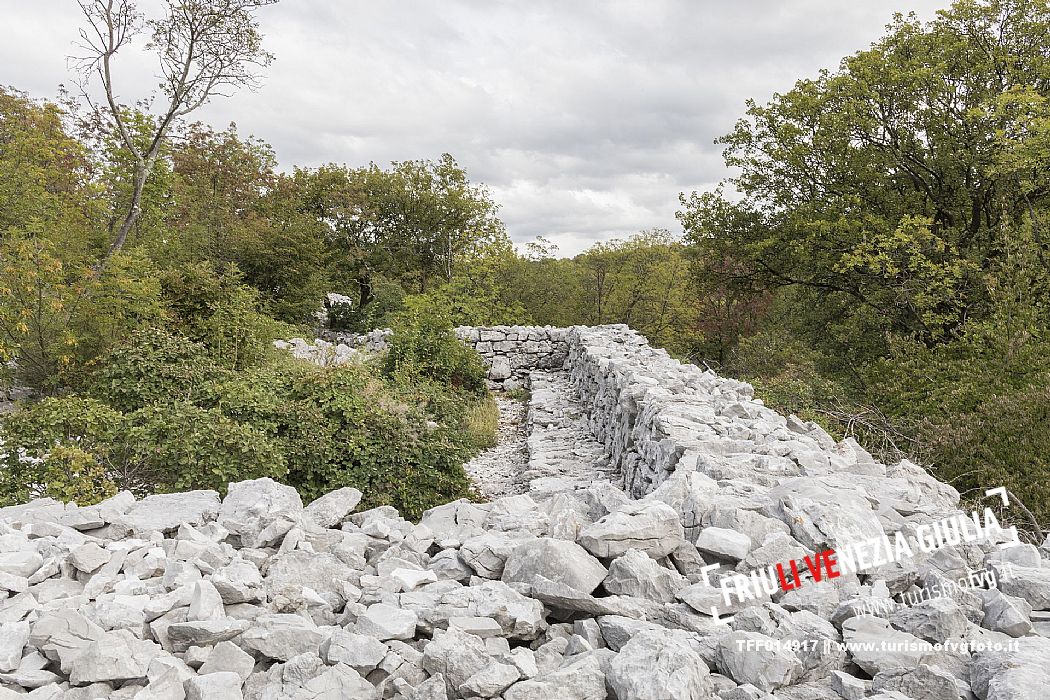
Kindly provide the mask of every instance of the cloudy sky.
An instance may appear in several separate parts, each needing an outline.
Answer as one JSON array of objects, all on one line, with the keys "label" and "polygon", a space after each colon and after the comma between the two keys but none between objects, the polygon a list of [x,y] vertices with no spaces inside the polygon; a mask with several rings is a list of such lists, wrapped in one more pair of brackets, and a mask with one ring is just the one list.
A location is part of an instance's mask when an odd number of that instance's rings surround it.
[{"label": "cloudy sky", "polygon": [[[730,3],[707,0],[285,0],[260,15],[268,47],[277,57],[260,90],[214,101],[199,116],[216,127],[230,123],[273,144],[283,168],[336,162],[355,165],[453,154],[474,180],[489,185],[513,240],[521,243],[542,234],[558,243],[563,254],[576,253],[595,241],[625,236],[653,226],[681,231],[674,218],[678,192],[710,188],[727,175],[715,138],[729,130],[750,96],[762,100],[873,42],[897,10],[929,18],[949,0],[736,0]],[[0,81],[44,98],[54,96],[60,83],[71,82],[66,59],[74,50],[80,14],[75,0],[0,0],[4,39],[0,43]],[[121,64],[121,98],[130,103],[152,86],[152,65],[138,55]]]}]

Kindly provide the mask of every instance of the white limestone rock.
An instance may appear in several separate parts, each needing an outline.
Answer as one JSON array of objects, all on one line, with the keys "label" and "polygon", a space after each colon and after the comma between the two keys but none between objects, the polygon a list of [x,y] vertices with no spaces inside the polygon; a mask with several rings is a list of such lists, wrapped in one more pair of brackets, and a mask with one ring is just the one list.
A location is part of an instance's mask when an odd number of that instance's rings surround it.
[{"label": "white limestone rock", "polygon": [[119,522],[138,535],[147,537],[152,531],[165,533],[177,530],[182,525],[200,526],[215,519],[219,512],[220,501],[217,491],[201,490],[182,493],[158,494],[149,496],[135,503],[119,518]]},{"label": "white limestone rock", "polygon": [[1004,633],[1012,637],[1024,637],[1034,629],[1031,620],[1032,608],[1025,600],[1005,594],[996,587],[982,592],[984,617],[981,623],[983,627],[993,631]]},{"label": "white limestone rock", "polygon": [[708,676],[708,668],[686,633],[675,634],[668,630],[655,631],[644,631],[635,636],[621,648],[610,664],[607,681],[619,700],[660,700],[671,697],[684,700],[701,700],[712,695],[712,684]]},{"label": "white limestone rock", "polygon": [[653,559],[639,550],[629,549],[622,555],[612,561],[609,567],[609,572],[603,583],[605,590],[614,595],[624,595],[648,599],[660,602],[671,603],[676,601],[676,594],[689,584],[677,571],[661,566]]},{"label": "white limestone rock", "polygon": [[321,656],[331,665],[342,663],[352,668],[365,677],[379,666],[388,653],[388,647],[374,637],[355,633],[337,628],[321,646]]},{"label": "white limestone rock", "polygon": [[223,641],[212,647],[210,652],[198,671],[201,676],[213,673],[231,672],[236,674],[242,682],[250,676],[255,665],[255,661],[253,657],[231,641]]},{"label": "white limestone rock", "polygon": [[912,669],[896,669],[883,671],[875,675],[872,682],[872,690],[876,693],[890,691],[896,691],[910,698],[920,698],[924,700],[958,700],[960,696],[956,678],[951,674],[934,666],[921,664]]},{"label": "white limestone rock", "polygon": [[215,672],[213,673],[199,675],[186,680],[184,685],[186,700],[243,700],[242,687],[242,678],[234,672]]},{"label": "white limestone rock", "polygon": [[717,662],[719,671],[741,684],[748,683],[766,692],[771,692],[779,688],[790,685],[799,679],[803,672],[803,664],[788,645],[761,633],[742,631],[735,631],[719,639],[717,651]]},{"label": "white limestone rock", "polygon": [[262,615],[250,623],[250,627],[241,634],[239,642],[240,645],[265,657],[279,661],[287,661],[302,654],[310,653],[316,655],[327,636],[309,620],[297,615],[285,614]]},{"label": "white limestone rock", "polygon": [[738,561],[744,559],[751,549],[752,540],[747,534],[720,527],[707,527],[700,532],[696,542],[697,549],[701,552],[722,560]]},{"label": "white limestone rock", "polygon": [[359,490],[351,487],[344,487],[328,493],[312,501],[303,511],[303,516],[319,526],[325,528],[332,528],[336,527],[354,510],[361,500],[362,494]]},{"label": "white limestone rock", "polygon": [[76,569],[82,572],[90,574],[96,571],[109,561],[112,554],[93,542],[88,542],[74,549],[70,554],[70,561]]},{"label": "white limestone rock", "polygon": [[277,535],[284,523],[288,525],[285,532],[302,516],[303,508],[301,497],[293,487],[279,484],[268,477],[255,480],[231,483],[226,497],[223,501],[217,515],[218,523],[234,534],[239,535],[243,546],[248,547],[264,546]]},{"label": "white limestone rock", "polygon": [[30,626],[26,621],[0,623],[0,672],[8,672],[16,670],[19,666],[22,660],[23,651],[29,640]]},{"label": "white limestone rock", "polygon": [[43,557],[33,549],[28,549],[5,552],[0,552],[0,574],[7,574],[11,576],[26,579],[34,574],[43,564]]},{"label": "white limestone rock", "polygon": [[987,650],[977,654],[970,666],[971,687],[976,696],[985,700],[1026,700],[1043,697],[1050,686],[1050,664],[1046,663],[1050,656],[1050,639],[1039,637],[1026,637],[1016,640],[1017,649]]},{"label": "white limestone rock", "polygon": [[377,603],[368,607],[364,613],[358,617],[355,627],[357,633],[373,637],[381,641],[396,639],[401,640],[411,639],[415,636],[418,618],[415,612],[382,603]]},{"label": "white limestone rock", "polygon": [[623,554],[629,549],[637,549],[654,558],[665,557],[677,548],[683,540],[683,528],[675,510],[662,501],[648,502],[635,502],[605,516],[582,530],[577,542],[593,555],[602,558],[614,558]]},{"label": "white limestone rock", "polygon": [[572,661],[558,670],[516,683],[503,693],[504,700],[551,700],[555,698],[562,700],[603,700],[607,697],[605,678],[600,661],[595,656],[587,655],[580,660]]},{"label": "white limestone rock", "polygon": [[609,573],[605,567],[578,544],[564,540],[540,538],[524,542],[515,547],[506,560],[501,579],[505,582],[533,583],[538,576],[567,585],[585,594],[593,592]]},{"label": "white limestone rock", "polygon": [[69,674],[70,682],[76,685],[101,682],[124,682],[136,679],[145,678],[151,661],[162,653],[161,647],[153,642],[136,638],[132,633],[126,630],[105,633],[97,639],[86,644],[83,649],[72,661]]}]

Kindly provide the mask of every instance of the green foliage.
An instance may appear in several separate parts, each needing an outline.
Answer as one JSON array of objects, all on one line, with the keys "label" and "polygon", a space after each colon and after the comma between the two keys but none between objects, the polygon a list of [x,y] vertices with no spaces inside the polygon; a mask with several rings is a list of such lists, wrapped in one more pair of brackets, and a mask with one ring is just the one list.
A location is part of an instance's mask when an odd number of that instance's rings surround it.
[{"label": "green foliage", "polygon": [[349,485],[363,490],[365,506],[393,505],[409,517],[417,517],[428,507],[465,495],[469,483],[461,466],[474,447],[463,425],[463,398],[453,399],[434,387],[406,387],[376,379],[365,368],[343,367],[301,375],[292,385],[289,397],[293,403],[289,414],[297,423],[278,430],[286,435],[291,470],[287,479],[308,498],[314,498],[330,490]]},{"label": "green foliage", "polygon": [[158,329],[145,329],[133,333],[126,342],[98,360],[96,369],[88,382],[90,393],[121,412],[132,412],[153,404],[179,401],[198,402],[205,401],[212,391],[214,382],[225,376],[225,370],[212,360],[203,345]]},{"label": "green foliage", "polygon": [[[979,501],[990,487],[1006,486],[1011,494],[1011,506],[1007,512],[1012,523],[1026,530],[1037,532],[1050,521],[1050,433],[1046,429],[1050,416],[1050,390],[1045,385],[987,398],[974,411],[924,419],[921,423],[918,432],[923,449],[921,457],[933,467],[938,477],[949,482],[971,502]],[[1034,515],[1035,522],[1023,515],[1015,498]],[[1041,532],[1037,535],[1039,544],[1043,538]]]},{"label": "green foliage", "polygon": [[842,426],[837,426],[829,414],[845,393],[843,387],[828,377],[822,369],[827,359],[780,329],[773,329],[758,333],[740,341],[734,351],[728,368],[732,374],[753,384],[757,398],[763,399],[766,405],[783,414],[793,414],[804,420],[815,421],[834,435],[842,436]]},{"label": "green foliage", "polygon": [[[1050,8],[1039,0],[961,1],[927,24],[898,15],[884,39],[843,61],[839,70],[801,81],[763,106],[750,101],[747,116],[724,139],[727,165],[741,169],[733,184],[744,199],[730,204],[716,193],[683,198],[682,220],[692,244],[717,256],[731,251],[739,263],[723,280],[738,288],[803,286],[819,292],[820,305],[799,311],[841,328],[841,333],[863,339],[865,330],[916,336],[924,343],[946,342],[965,321],[987,311],[989,302],[987,270],[1002,253],[1000,227],[1018,221],[1037,202],[1003,169],[1004,135],[1026,132],[1000,100],[1016,85],[1037,86],[1045,98],[1044,62],[1040,55],[1050,23]],[[855,359],[869,360],[884,352],[886,348],[866,343],[852,348]]]},{"label": "green foliage", "polygon": [[67,261],[82,260],[100,252],[105,245],[105,235],[96,224],[104,215],[104,198],[99,184],[93,179],[90,154],[85,145],[69,134],[63,124],[64,113],[54,103],[36,103],[23,93],[0,87],[0,240],[16,232],[45,234],[66,256]]},{"label": "green foliage", "polygon": [[112,495],[117,487],[106,471],[111,448],[119,431],[122,415],[97,400],[75,397],[46,399],[6,417],[0,428],[0,506],[22,503],[37,497],[49,496],[88,505]]},{"label": "green foliage", "polygon": [[243,283],[243,276],[235,266],[230,265],[217,274],[204,262],[178,270],[168,270],[162,278],[164,294],[175,316],[173,327],[181,334],[204,345],[212,359],[226,368],[242,369],[257,363],[268,354],[271,341],[288,332],[289,327],[260,312],[260,299],[258,290]]},{"label": "green foliage", "polygon": [[385,371],[403,381],[419,378],[432,381],[479,396],[486,393],[486,371],[478,355],[458,341],[447,316],[443,311],[425,305],[425,300],[416,300],[394,319],[393,333],[386,359]]},{"label": "green foliage", "polygon": [[470,445],[478,451],[495,447],[498,443],[499,435],[499,409],[493,396],[486,396],[473,403],[467,411],[464,423]]},{"label": "green foliage", "polygon": [[175,402],[149,405],[125,416],[114,452],[128,486],[140,491],[175,491],[197,489],[212,489],[224,493],[229,482],[263,477],[282,478],[287,471],[281,446],[252,425],[239,423],[224,416],[218,410],[202,408],[185,401]]},{"label": "green foliage", "polygon": [[73,306],[80,292],[74,283],[70,282],[63,264],[48,241],[21,235],[12,235],[0,240],[0,368],[0,372],[8,373],[8,361],[16,361],[20,382],[44,392],[51,391],[59,386],[76,360],[76,337],[70,328]]},{"label": "green foliage", "polygon": [[75,303],[70,329],[77,342],[76,350],[79,364],[83,366],[119,345],[137,329],[162,326],[167,322],[169,314],[163,299],[156,268],[150,260],[136,250],[114,254],[99,272],[90,276],[84,293]]}]

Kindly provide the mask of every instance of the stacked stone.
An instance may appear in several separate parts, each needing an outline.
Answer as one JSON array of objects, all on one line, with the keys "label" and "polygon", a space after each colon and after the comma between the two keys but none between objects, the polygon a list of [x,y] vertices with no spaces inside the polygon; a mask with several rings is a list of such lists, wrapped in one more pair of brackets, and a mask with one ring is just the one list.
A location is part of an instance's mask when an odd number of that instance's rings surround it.
[{"label": "stacked stone", "polygon": [[317,339],[312,343],[300,338],[293,338],[289,340],[280,340],[274,341],[274,347],[282,351],[288,352],[297,359],[309,362],[324,367],[339,366],[356,362],[360,360],[360,351],[356,348],[341,342],[334,343],[321,339]]},{"label": "stacked stone", "polygon": [[368,353],[376,353],[384,351],[389,347],[389,341],[393,331],[389,329],[376,329],[363,334],[334,331],[328,331],[323,334],[323,339],[337,345],[344,345]]},{"label": "stacked stone", "polygon": [[465,326],[456,328],[457,337],[480,355],[488,368],[488,377],[491,388],[496,390],[511,391],[527,387],[529,373],[534,370],[563,369],[567,358],[566,338],[569,330],[547,326],[508,326],[474,327]]},{"label": "stacked stone", "polygon": [[[740,607],[731,620],[710,615],[720,597],[700,570],[706,563],[751,564],[791,546],[805,550],[792,525],[700,472],[679,469],[653,493],[636,501],[607,482],[538,497],[517,495],[477,504],[459,501],[432,509],[415,525],[387,506],[355,513],[361,493],[345,487],[304,506],[295,490],[266,479],[232,484],[225,499],[210,491],[151,496],[139,501],[126,492],[90,508],[42,500],[0,511],[0,698],[181,700],[185,698],[420,700],[491,698],[522,700],[834,698],[1019,700],[1032,697],[1050,682],[1050,639],[1035,634],[1033,609],[1050,610],[1050,551],[1029,546],[1004,551],[987,544],[932,557],[915,571],[870,571],[866,578],[783,593]],[[929,585],[961,562],[978,557],[992,568],[1013,561],[1027,574],[1001,579],[1002,590],[966,592],[913,606],[887,605],[881,616],[860,615],[860,603],[885,600],[902,586]],[[963,652],[923,645],[961,639],[1017,642],[1016,650]],[[834,534],[849,522],[820,520]],[[847,653],[839,642],[864,644]]]},{"label": "stacked stone", "polygon": [[[266,479],[231,485],[225,500],[208,491],[135,498],[126,493],[86,509],[46,500],[0,510],[0,700],[22,697],[88,700],[95,698],[293,698],[573,700],[759,699],[826,700],[1028,700],[1044,694],[1050,675],[1050,545],[1014,544],[1006,531],[881,563],[860,563],[856,571],[724,604],[722,580],[900,533],[911,538],[937,518],[958,514],[959,494],[911,463],[880,464],[851,439],[837,443],[815,425],[775,414],[752,397],[750,387],[678,362],[623,326],[564,330],[568,377],[538,376],[533,389],[550,416],[570,381],[572,416],[594,434],[625,480],[626,492],[606,478],[547,480],[546,487],[484,503],[458,501],[432,509],[413,525],[388,506],[355,513],[361,493],[342,488],[304,507],[295,490]],[[995,577],[976,587],[948,586],[975,571]]]}]

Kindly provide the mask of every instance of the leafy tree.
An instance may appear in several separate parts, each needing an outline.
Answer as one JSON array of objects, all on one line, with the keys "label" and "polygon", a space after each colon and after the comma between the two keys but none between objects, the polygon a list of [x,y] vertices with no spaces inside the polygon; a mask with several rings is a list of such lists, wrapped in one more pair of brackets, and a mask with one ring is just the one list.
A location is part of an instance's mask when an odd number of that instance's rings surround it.
[{"label": "leafy tree", "polygon": [[85,146],[67,132],[63,124],[63,113],[56,104],[36,103],[23,93],[0,87],[0,240],[19,234],[49,238],[68,259],[91,257],[106,243],[97,224],[102,215],[104,203],[101,190],[94,180],[91,158]]},{"label": "leafy tree", "polygon": [[[133,0],[78,0],[87,24],[81,31],[83,93],[95,111],[106,116],[133,161],[132,187],[128,210],[110,247],[110,255],[121,249],[141,213],[142,194],[176,122],[228,90],[254,85],[257,80],[255,69],[267,66],[274,58],[263,49],[256,16],[257,9],[278,0],[164,0],[164,16],[144,22]],[[119,102],[115,81],[114,62],[120,51],[147,28],[150,34],[149,47],[156,51],[161,79],[159,95],[153,95],[141,105],[146,108],[162,95],[164,104],[158,113],[149,118],[148,137],[143,144],[138,128],[128,122],[126,107]],[[89,96],[87,81],[98,79],[104,94],[104,106],[96,107]]]},{"label": "leafy tree", "polygon": [[380,278],[398,281],[406,291],[422,293],[453,280],[456,273],[488,245],[505,246],[506,236],[486,188],[470,183],[465,172],[447,153],[438,161],[397,161],[386,171],[374,163],[365,168],[353,169],[331,165],[311,171],[299,170],[292,176],[292,186],[298,194],[301,212],[307,213],[321,226],[333,250],[333,273],[342,290],[356,297],[362,314],[374,298],[374,288]]},{"label": "leafy tree", "polygon": [[[812,290],[817,301],[840,297],[849,301],[845,319],[826,314],[825,320],[901,333],[915,333],[926,342],[942,342],[970,316],[986,311],[988,300],[983,274],[1001,253],[997,232],[1003,222],[1016,222],[1027,207],[1023,197],[998,171],[1003,144],[995,137],[1007,123],[996,102],[1015,85],[1046,86],[1045,62],[1040,56],[1050,22],[1050,12],[1043,0],[962,0],[927,24],[898,15],[885,37],[868,49],[843,60],[839,70],[801,81],[766,105],[748,103],[748,116],[725,138],[727,164],[741,169],[733,183],[743,198],[733,204],[716,195],[685,197],[682,219],[692,243],[720,258],[730,249],[740,264],[727,281],[763,288],[798,285]],[[831,302],[827,309],[839,314],[844,305]]]}]

